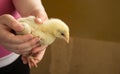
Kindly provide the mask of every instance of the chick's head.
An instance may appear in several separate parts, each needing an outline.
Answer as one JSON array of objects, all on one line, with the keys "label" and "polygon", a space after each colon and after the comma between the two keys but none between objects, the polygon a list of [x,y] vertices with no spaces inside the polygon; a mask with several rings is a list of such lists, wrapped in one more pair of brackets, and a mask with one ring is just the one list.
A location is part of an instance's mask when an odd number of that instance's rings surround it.
[{"label": "chick's head", "polygon": [[63,39],[68,43],[69,43],[69,30],[67,29],[62,28],[57,30],[56,29],[55,35],[56,33],[56,37]]},{"label": "chick's head", "polygon": [[52,19],[50,20],[51,24],[52,27],[50,28],[53,30],[53,34],[57,37],[63,39],[68,43],[69,43],[69,28],[64,22],[59,19]]}]

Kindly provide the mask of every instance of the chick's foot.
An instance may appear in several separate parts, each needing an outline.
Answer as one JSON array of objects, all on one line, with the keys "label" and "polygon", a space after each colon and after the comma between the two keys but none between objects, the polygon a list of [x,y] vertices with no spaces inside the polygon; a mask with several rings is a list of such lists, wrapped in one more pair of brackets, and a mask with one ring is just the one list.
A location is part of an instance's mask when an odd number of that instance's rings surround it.
[{"label": "chick's foot", "polygon": [[30,68],[35,67],[37,68],[38,66],[37,64],[38,62],[40,60],[32,56],[28,56],[27,58],[28,64]]}]

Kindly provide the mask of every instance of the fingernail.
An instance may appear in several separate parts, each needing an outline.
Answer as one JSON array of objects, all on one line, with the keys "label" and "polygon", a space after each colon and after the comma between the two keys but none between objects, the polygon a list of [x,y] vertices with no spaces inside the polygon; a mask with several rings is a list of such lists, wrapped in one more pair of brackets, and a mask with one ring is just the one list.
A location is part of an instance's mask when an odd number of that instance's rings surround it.
[{"label": "fingernail", "polygon": [[39,22],[43,22],[42,21],[39,17],[38,20]]},{"label": "fingernail", "polygon": [[47,47],[45,46],[41,46],[41,51],[45,50]]},{"label": "fingernail", "polygon": [[21,24],[18,25],[18,30],[21,31],[23,31],[25,27]]},{"label": "fingernail", "polygon": [[23,64],[27,64],[27,61],[23,61]]},{"label": "fingernail", "polygon": [[40,42],[39,38],[37,37],[35,37],[35,40],[37,43]]},{"label": "fingernail", "polygon": [[37,17],[36,20],[36,22],[42,24],[43,23],[41,18]]},{"label": "fingernail", "polygon": [[35,38],[34,37],[34,36],[30,34],[28,34],[28,38],[27,36],[28,40]]}]

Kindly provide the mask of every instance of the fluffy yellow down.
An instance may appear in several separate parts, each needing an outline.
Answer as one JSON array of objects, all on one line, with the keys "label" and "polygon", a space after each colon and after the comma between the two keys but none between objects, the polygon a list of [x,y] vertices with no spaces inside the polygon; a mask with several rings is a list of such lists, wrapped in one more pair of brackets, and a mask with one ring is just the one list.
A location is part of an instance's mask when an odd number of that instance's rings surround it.
[{"label": "fluffy yellow down", "polygon": [[[24,30],[20,32],[15,32],[20,35],[27,34],[31,34],[40,38],[40,44],[43,45],[49,45],[54,42],[55,39],[58,38],[64,39],[68,44],[69,40],[69,29],[67,25],[62,21],[60,19],[54,18],[49,19],[43,23],[41,24],[36,23],[35,21],[35,17],[33,16],[28,16],[30,17],[26,17],[18,19],[19,22],[23,24],[21,25],[24,25],[25,29]],[[34,58],[32,55],[30,55],[25,57],[28,57],[28,63],[31,68],[31,66],[30,61],[35,59]],[[33,61],[31,62],[35,64],[33,65],[37,67],[37,64]]]}]

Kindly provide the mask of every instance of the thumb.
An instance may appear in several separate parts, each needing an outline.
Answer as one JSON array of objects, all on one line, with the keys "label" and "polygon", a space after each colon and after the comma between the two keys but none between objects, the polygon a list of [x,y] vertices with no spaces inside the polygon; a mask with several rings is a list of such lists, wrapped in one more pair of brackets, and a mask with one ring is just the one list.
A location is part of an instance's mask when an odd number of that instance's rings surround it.
[{"label": "thumb", "polygon": [[6,14],[1,16],[0,17],[0,23],[3,24],[7,25],[9,27],[15,31],[23,31],[24,30],[24,26],[17,21],[14,17],[8,14]]},{"label": "thumb", "polygon": [[41,18],[37,17],[35,19],[36,24],[37,23],[42,24],[43,22]]},{"label": "thumb", "polygon": [[26,64],[27,64],[27,57],[26,56],[22,56],[21,58],[23,63]]},{"label": "thumb", "polygon": [[45,21],[49,19],[48,18],[47,14],[43,8],[43,10],[39,9],[41,10],[35,10],[31,15],[35,16],[35,22],[41,24]]}]

